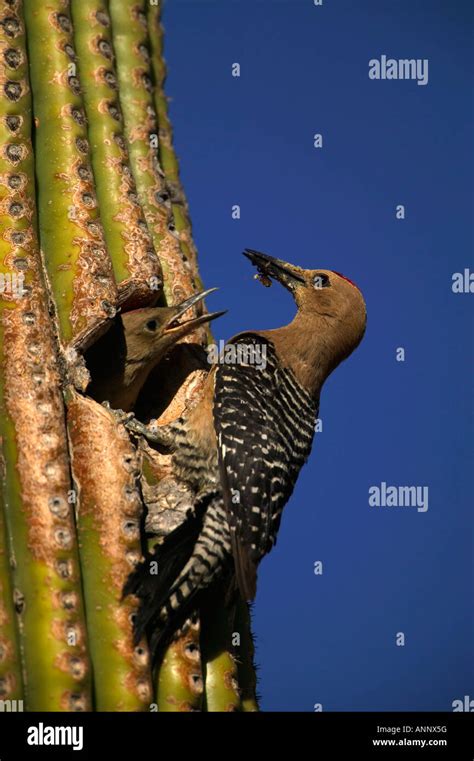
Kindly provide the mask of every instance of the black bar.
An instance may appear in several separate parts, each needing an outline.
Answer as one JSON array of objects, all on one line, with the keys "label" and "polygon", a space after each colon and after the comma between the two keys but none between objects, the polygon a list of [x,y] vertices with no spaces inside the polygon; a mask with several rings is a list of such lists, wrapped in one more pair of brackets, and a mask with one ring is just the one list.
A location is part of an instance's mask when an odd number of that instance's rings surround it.
[{"label": "black bar", "polygon": [[[42,713],[2,712],[0,716],[0,761],[20,761],[24,758],[103,758],[107,761],[118,759],[146,760],[166,757],[167,761],[180,760],[185,752],[194,753],[193,757],[219,761],[228,755],[243,754],[243,760],[255,758],[261,749],[263,758],[267,759],[273,752],[286,760],[330,761],[340,758],[349,760],[353,758],[410,759],[438,758],[456,761],[474,761],[474,722],[472,713],[277,713],[233,714],[83,713]],[[59,744],[47,744],[51,739]]]}]

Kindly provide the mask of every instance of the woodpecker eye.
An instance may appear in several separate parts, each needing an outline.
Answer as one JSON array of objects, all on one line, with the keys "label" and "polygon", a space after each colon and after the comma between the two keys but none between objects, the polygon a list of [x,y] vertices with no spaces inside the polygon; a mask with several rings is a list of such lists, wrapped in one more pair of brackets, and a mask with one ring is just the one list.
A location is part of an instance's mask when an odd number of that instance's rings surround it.
[{"label": "woodpecker eye", "polygon": [[327,287],[331,286],[330,285],[329,277],[323,273],[319,273],[314,276],[313,281],[313,287],[316,289]]},{"label": "woodpecker eye", "polygon": [[150,320],[145,324],[145,329],[149,332],[154,332],[156,331],[158,326],[158,322],[155,320]]}]

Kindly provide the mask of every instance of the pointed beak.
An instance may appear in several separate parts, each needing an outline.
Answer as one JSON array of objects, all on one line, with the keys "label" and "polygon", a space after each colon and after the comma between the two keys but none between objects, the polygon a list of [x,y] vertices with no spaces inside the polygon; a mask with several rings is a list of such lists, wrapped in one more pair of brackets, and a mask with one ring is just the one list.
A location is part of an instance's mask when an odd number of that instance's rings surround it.
[{"label": "pointed beak", "polygon": [[210,294],[218,289],[216,288],[211,288],[194,295],[177,305],[173,307],[168,308],[171,313],[171,318],[163,325],[163,332],[168,335],[172,335],[178,338],[188,334],[201,325],[209,322],[225,314],[227,310],[212,313],[208,313],[185,320],[181,319],[186,312]]},{"label": "pointed beak", "polygon": [[258,270],[258,275],[262,278],[264,283],[269,278],[277,281],[290,291],[294,291],[298,286],[307,284],[300,268],[258,251],[250,249],[245,249],[243,253]]}]

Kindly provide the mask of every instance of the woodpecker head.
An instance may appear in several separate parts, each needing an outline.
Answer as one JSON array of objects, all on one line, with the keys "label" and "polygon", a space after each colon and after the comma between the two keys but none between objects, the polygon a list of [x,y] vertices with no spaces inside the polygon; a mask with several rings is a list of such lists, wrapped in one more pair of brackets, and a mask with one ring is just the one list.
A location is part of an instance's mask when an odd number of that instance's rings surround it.
[{"label": "woodpecker head", "polygon": [[[271,284],[271,280],[276,280],[291,292],[298,307],[297,324],[304,341],[312,343],[318,341],[318,350],[326,352],[328,359],[328,374],[358,346],[364,334],[366,323],[366,308],[362,294],[354,283],[339,273],[323,269],[306,270],[273,257],[251,249],[246,249],[243,253],[258,269],[257,277],[267,286]],[[300,352],[304,351],[301,346],[296,347]]]},{"label": "woodpecker head", "polygon": [[199,293],[175,306],[169,307],[158,307],[138,309],[124,314],[121,317],[123,323],[126,346],[127,362],[145,364],[150,371],[153,364],[157,364],[178,341],[195,330],[198,326],[211,321],[224,314],[223,311],[204,314],[200,316],[184,319],[185,313],[208,295],[218,289],[212,288]]},{"label": "woodpecker head", "polygon": [[215,319],[225,312],[211,313],[185,319],[184,314],[205,297],[216,289],[210,289],[197,294],[173,307],[159,307],[138,309],[118,315],[111,325],[109,331],[102,336],[88,349],[85,358],[91,377],[87,392],[96,402],[108,401],[112,407],[122,409],[127,411],[133,409],[139,394],[150,373],[174,346],[182,338],[193,332],[199,326]]}]

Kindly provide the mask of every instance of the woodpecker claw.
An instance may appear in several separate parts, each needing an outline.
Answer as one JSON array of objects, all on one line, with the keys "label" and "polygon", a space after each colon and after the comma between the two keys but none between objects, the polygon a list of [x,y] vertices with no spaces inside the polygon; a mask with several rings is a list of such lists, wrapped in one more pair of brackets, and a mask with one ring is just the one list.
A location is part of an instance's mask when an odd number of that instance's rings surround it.
[{"label": "woodpecker claw", "polygon": [[146,425],[138,420],[132,413],[127,421],[124,423],[126,428],[131,432],[137,435],[141,435],[148,436],[149,431]]},{"label": "woodpecker claw", "polygon": [[106,400],[101,403],[103,407],[107,409],[111,413],[115,419],[117,423],[121,423],[125,425],[130,419],[134,417],[133,413],[129,412],[125,412],[124,410],[117,408],[113,408],[110,403],[110,402]]},{"label": "woodpecker claw", "polygon": [[155,423],[145,424],[140,421],[131,413],[128,420],[124,423],[126,428],[132,433],[137,436],[141,435],[150,443],[154,443],[162,446],[163,447],[170,448],[172,442],[171,441],[170,436],[165,426],[160,426]]}]

